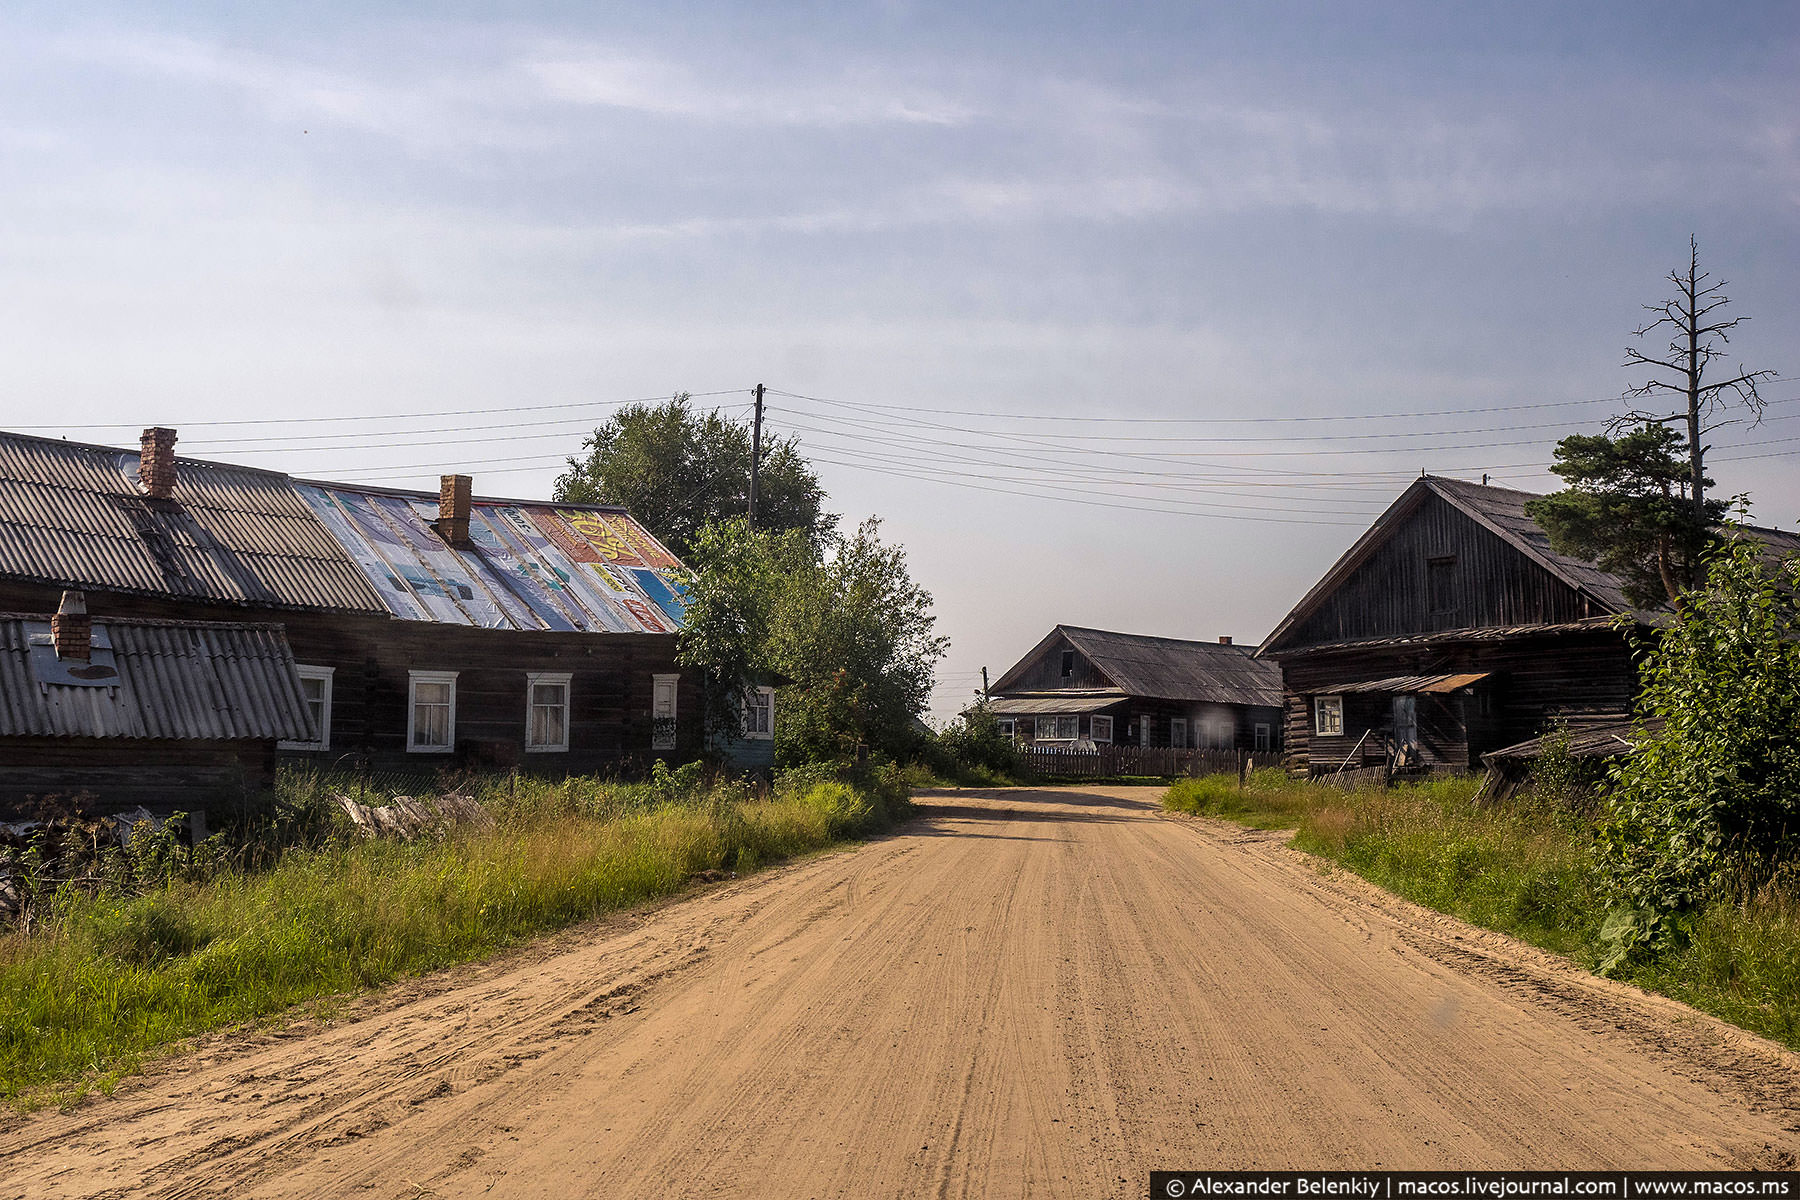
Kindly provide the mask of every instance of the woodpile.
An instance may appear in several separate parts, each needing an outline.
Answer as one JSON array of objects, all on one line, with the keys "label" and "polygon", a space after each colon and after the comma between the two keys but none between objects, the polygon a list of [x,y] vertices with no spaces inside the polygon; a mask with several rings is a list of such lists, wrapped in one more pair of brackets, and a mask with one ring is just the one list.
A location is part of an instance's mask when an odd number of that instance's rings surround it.
[{"label": "woodpile", "polygon": [[493,828],[496,820],[477,802],[468,795],[448,794],[428,797],[395,796],[386,806],[365,805],[343,794],[333,798],[358,831],[365,837],[385,837],[408,841],[423,835],[442,837],[454,826],[467,825],[482,829]]}]

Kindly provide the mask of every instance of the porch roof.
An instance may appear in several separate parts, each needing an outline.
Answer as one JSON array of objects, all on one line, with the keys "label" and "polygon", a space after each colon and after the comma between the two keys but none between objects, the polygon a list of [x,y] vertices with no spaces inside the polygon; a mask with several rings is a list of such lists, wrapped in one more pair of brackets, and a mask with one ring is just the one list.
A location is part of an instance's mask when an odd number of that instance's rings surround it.
[{"label": "porch roof", "polygon": [[1404,693],[1447,694],[1475,684],[1488,678],[1490,673],[1477,673],[1404,676],[1334,686],[1320,694],[1353,693]]},{"label": "porch roof", "polygon": [[1127,699],[1126,693],[1121,692],[1098,692],[1068,693],[1052,696],[1017,696],[995,697],[990,702],[990,710],[997,715],[1016,716],[1079,714],[1095,712],[1118,704]]}]

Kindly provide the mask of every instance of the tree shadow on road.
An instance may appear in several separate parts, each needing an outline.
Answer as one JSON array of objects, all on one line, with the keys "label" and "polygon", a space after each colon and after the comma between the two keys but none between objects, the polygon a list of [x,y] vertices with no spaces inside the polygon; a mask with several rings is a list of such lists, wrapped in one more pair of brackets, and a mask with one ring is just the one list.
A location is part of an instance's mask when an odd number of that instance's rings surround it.
[{"label": "tree shadow on road", "polygon": [[[906,824],[905,832],[916,835],[1008,838],[1014,840],[1060,840],[1053,837],[1033,837],[1021,834],[970,830],[967,823],[1004,826],[1024,822],[1060,824],[1067,823],[1118,823],[1134,821],[1161,810],[1158,802],[1077,790],[994,789],[919,797],[917,816]],[[965,803],[971,800],[987,803]]]}]

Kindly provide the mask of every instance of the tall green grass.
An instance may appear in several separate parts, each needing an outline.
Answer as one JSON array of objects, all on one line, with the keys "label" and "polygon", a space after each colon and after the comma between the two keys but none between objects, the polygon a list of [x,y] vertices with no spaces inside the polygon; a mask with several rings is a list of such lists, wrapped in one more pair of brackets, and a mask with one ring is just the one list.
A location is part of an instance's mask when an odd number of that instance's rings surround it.
[{"label": "tall green grass", "polygon": [[229,869],[204,882],[174,882],[141,894],[59,894],[37,931],[0,936],[0,1097],[18,1106],[67,1099],[139,1068],[144,1055],[183,1037],[477,957],[541,932],[673,893],[702,871],[746,871],[877,829],[902,814],[908,803],[903,788],[804,778],[770,796],[736,785],[704,786],[664,774],[646,785],[575,779],[556,784],[510,779],[488,782],[479,791],[499,821],[494,829],[408,843],[357,840],[339,831],[285,852],[266,870]]},{"label": "tall green grass", "polygon": [[[1605,955],[1599,933],[1609,902],[1597,865],[1590,820],[1563,805],[1527,797],[1503,806],[1475,806],[1476,779],[1443,779],[1349,792],[1267,771],[1254,773],[1242,791],[1230,775],[1178,781],[1163,797],[1170,810],[1222,817],[1259,828],[1294,829],[1294,844],[1415,902],[1562,954],[1593,970]],[[1800,886],[1784,875],[1747,897],[1716,897],[1694,915],[1689,938],[1680,949],[1630,969],[1624,978],[1800,1049]]]}]

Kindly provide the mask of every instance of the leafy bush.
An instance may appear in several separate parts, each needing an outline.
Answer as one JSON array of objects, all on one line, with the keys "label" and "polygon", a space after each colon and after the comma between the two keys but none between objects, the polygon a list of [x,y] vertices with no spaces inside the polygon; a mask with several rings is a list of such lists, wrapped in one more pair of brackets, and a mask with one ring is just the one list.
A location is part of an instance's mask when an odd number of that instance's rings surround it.
[{"label": "leafy bush", "polygon": [[1016,777],[1021,767],[1021,757],[1012,737],[1002,731],[989,704],[981,702],[967,710],[938,735],[938,744],[960,772],[983,772],[992,777]]},{"label": "leafy bush", "polygon": [[1651,646],[1642,663],[1639,718],[1662,724],[1614,767],[1600,839],[1602,865],[1615,903],[1607,924],[1607,970],[1678,946],[1690,930],[1690,914],[1723,885],[1754,886],[1800,849],[1800,640],[1800,610],[1794,591],[1800,580],[1800,560],[1791,560],[1778,570],[1764,564],[1757,542],[1739,537],[1713,557],[1707,585],[1686,594],[1683,618]]}]

